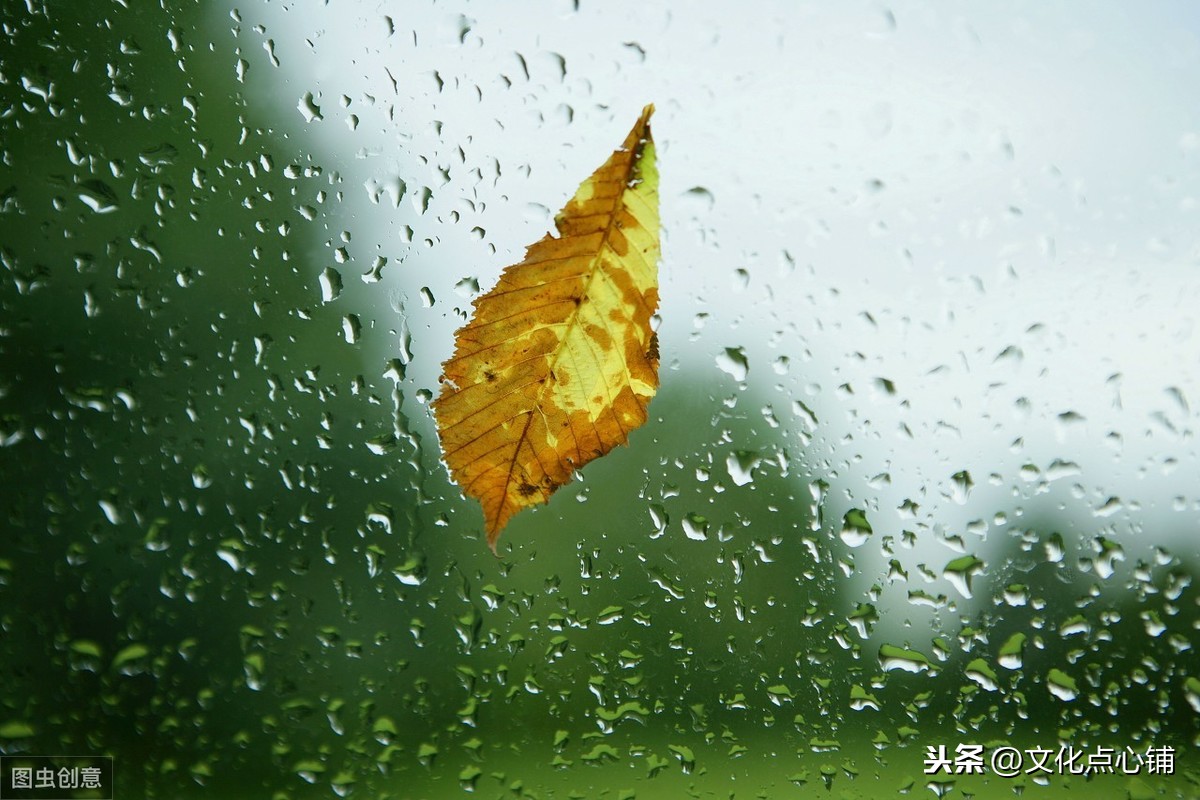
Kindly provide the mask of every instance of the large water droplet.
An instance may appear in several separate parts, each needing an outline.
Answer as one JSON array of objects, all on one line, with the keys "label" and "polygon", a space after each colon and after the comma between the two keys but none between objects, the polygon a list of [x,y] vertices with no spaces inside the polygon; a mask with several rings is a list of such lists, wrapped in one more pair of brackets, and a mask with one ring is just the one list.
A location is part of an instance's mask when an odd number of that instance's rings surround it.
[{"label": "large water droplet", "polygon": [[744,381],[748,374],[749,364],[743,348],[738,347],[734,348],[725,348],[723,352],[716,356],[716,364],[721,370],[730,375],[738,382]]},{"label": "large water droplet", "polygon": [[844,515],[842,528],[840,534],[841,540],[851,547],[858,547],[868,541],[873,531],[864,511],[860,509],[852,509]]},{"label": "large water droplet", "polygon": [[327,303],[337,299],[343,288],[342,276],[338,270],[332,267],[326,267],[322,272],[319,278],[322,296],[322,301]]}]

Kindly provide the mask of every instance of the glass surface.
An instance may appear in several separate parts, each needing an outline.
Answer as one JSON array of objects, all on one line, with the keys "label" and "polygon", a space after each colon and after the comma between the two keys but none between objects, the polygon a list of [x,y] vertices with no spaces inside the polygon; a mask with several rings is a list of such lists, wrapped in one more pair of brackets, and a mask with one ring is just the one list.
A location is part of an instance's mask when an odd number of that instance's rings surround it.
[{"label": "glass surface", "polygon": [[[168,8],[121,1],[12,5],[0,25],[0,754],[114,756],[117,797],[247,797],[841,797],[1193,797],[1200,788],[1200,661],[1197,656],[1200,354],[1200,13],[1189,3],[1050,5],[708,3],[206,3]],[[428,405],[471,302],[553,225],[553,215],[652,103],[661,177],[661,386],[647,425],[539,508],[516,516],[491,555],[478,505],[448,479]],[[1006,746],[1025,759],[1011,778],[994,758]]]}]

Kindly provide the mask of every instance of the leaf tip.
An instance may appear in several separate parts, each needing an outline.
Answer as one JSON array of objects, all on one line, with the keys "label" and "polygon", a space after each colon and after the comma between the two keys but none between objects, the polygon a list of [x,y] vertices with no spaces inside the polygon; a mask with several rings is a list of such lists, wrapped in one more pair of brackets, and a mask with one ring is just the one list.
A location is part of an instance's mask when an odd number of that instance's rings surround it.
[{"label": "leaf tip", "polygon": [[486,532],[486,538],[488,546],[494,556],[499,558],[497,547],[501,531],[499,528],[494,528],[489,525]]},{"label": "leaf tip", "polygon": [[649,125],[650,118],[656,109],[654,103],[649,103],[644,106],[639,119],[635,127],[638,128],[644,128]]}]

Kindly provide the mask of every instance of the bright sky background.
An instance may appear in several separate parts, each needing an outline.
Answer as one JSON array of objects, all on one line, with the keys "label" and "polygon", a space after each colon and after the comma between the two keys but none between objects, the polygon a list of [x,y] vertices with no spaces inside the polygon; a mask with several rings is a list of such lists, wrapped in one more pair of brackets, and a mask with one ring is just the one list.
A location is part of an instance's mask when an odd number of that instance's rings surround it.
[{"label": "bright sky background", "polygon": [[[433,389],[467,300],[455,286],[473,277],[484,290],[546,230],[556,209],[624,137],[644,102],[656,102],[664,231],[661,338],[666,382],[673,366],[711,387],[715,403],[738,392],[744,404],[772,403],[787,428],[799,429],[790,398],[803,399],[822,420],[814,451],[831,461],[850,503],[876,506],[890,528],[904,499],[915,499],[928,526],[959,535],[975,519],[995,528],[994,509],[1047,502],[1091,532],[1107,524],[1131,552],[1193,536],[1197,519],[1195,422],[1200,396],[1200,276],[1200,9],[1189,3],[1003,4],[920,3],[897,5],[770,2],[657,4],[559,0],[545,3],[403,4],[274,3],[217,20],[220,30],[238,26],[248,95],[282,133],[298,140],[344,194],[329,214],[330,264],[343,272],[347,308],[391,331],[402,309],[415,356],[404,398],[410,415],[425,420],[415,389]],[[716,360],[727,347],[743,348],[751,366],[742,391]],[[397,355],[396,336],[366,336],[365,370]],[[357,280],[378,254],[389,258],[378,284]],[[956,555],[930,536],[911,558]],[[969,470],[975,485],[969,497],[956,495],[952,474]],[[345,246],[353,262],[337,266],[332,248]],[[995,540],[965,538],[983,555]],[[785,375],[771,367],[782,355],[791,361]],[[1036,465],[1039,477],[1022,478],[1024,464]]]}]

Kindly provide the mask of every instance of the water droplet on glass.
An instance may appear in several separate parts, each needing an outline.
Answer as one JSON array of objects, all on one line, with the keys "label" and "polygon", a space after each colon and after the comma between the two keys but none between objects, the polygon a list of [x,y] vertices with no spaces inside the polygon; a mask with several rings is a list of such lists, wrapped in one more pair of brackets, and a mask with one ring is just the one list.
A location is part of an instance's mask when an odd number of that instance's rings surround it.
[{"label": "water droplet on glass", "polygon": [[1053,563],[1058,563],[1063,561],[1066,551],[1062,535],[1056,532],[1050,535],[1047,539],[1045,545],[1046,561]]},{"label": "water droplet on glass", "polygon": [[715,198],[712,192],[706,188],[699,186],[690,188],[683,194],[680,204],[680,212],[686,216],[697,218],[705,215],[712,210],[715,204]]},{"label": "water droplet on glass", "polygon": [[105,214],[117,211],[119,204],[118,197],[112,188],[102,181],[90,179],[80,183],[79,199],[93,211],[98,214]]},{"label": "water droplet on glass", "polygon": [[997,660],[1000,666],[1010,670],[1016,670],[1022,668],[1024,646],[1027,636],[1023,633],[1018,632],[1011,635],[1000,648]]},{"label": "water droplet on glass", "polygon": [[1190,676],[1185,679],[1184,684],[1185,696],[1189,704],[1195,713],[1200,714],[1200,679],[1194,676]]},{"label": "water droplet on glass", "polygon": [[194,487],[198,489],[205,489],[210,487],[213,482],[208,470],[202,463],[193,469],[192,476],[192,482]]},{"label": "water droplet on glass", "polygon": [[967,555],[948,562],[943,571],[943,577],[947,579],[964,598],[972,598],[972,578],[982,572],[986,563],[972,555]]},{"label": "water droplet on glass", "polygon": [[748,374],[749,364],[743,348],[726,348],[716,356],[716,365],[724,372],[733,377],[736,381],[741,382],[745,380]]},{"label": "water droplet on glass", "polygon": [[733,288],[735,292],[741,292],[748,288],[750,281],[750,273],[745,269],[739,268],[734,271],[733,282]]},{"label": "water droplet on glass", "polygon": [[418,586],[424,583],[426,577],[425,558],[413,552],[404,557],[404,561],[392,570],[394,577],[402,584],[410,586]]},{"label": "water droplet on glass", "polygon": [[395,449],[398,445],[398,440],[394,433],[388,432],[389,433],[380,434],[371,438],[366,441],[367,448],[375,455],[385,455]]},{"label": "water droplet on glass", "polygon": [[322,272],[319,278],[322,296],[322,301],[328,303],[338,298],[342,292],[343,286],[342,277],[339,271],[332,267],[326,267]]},{"label": "water droplet on glass", "polygon": [[1126,560],[1123,548],[1114,541],[1105,537],[1097,537],[1094,543],[1097,555],[1093,562],[1097,575],[1104,580],[1110,577],[1115,573],[1115,563]]},{"label": "water droplet on glass", "polygon": [[1004,599],[1007,604],[1014,607],[1025,606],[1028,602],[1028,591],[1026,586],[1022,584],[1010,584],[1004,591]]},{"label": "water droplet on glass", "polygon": [[1069,702],[1074,700],[1078,695],[1078,688],[1076,680],[1058,668],[1049,670],[1046,680],[1047,689],[1058,699]]},{"label": "water droplet on glass", "polygon": [[347,343],[353,344],[358,342],[361,334],[361,323],[357,315],[353,314],[349,314],[343,317],[342,324],[344,338]]},{"label": "water droplet on glass", "polygon": [[934,796],[939,799],[947,796],[954,791],[956,784],[955,779],[945,778],[935,778],[928,781],[925,786],[929,789]]},{"label": "water droplet on glass", "polygon": [[412,193],[411,198],[412,204],[414,208],[419,214],[423,214],[428,211],[429,206],[432,196],[432,190],[426,186],[422,186]]},{"label": "water droplet on glass", "polygon": [[682,518],[682,525],[687,538],[696,541],[707,541],[709,524],[706,518],[693,512],[689,512]]},{"label": "water droplet on glass", "polygon": [[612,624],[622,619],[624,615],[624,610],[622,606],[614,605],[610,605],[598,613],[596,620],[597,624],[604,625]]},{"label": "water droplet on glass", "polygon": [[139,161],[149,167],[155,168],[167,166],[173,164],[178,156],[178,150],[174,145],[165,142],[161,144],[142,151],[139,155]]},{"label": "water droplet on glass", "polygon": [[842,527],[840,533],[840,537],[844,543],[851,547],[858,547],[868,541],[873,532],[872,528],[864,511],[860,509],[851,509],[844,515]]},{"label": "water droplet on glass", "polygon": [[993,692],[998,690],[997,675],[987,662],[981,658],[977,658],[968,663],[964,670],[964,674],[987,691]]},{"label": "water droplet on glass", "polygon": [[465,299],[469,299],[480,293],[480,286],[477,278],[472,277],[468,277],[462,279],[455,284],[454,290],[457,295]]},{"label": "water droplet on glass", "polygon": [[855,711],[870,710],[880,711],[880,706],[879,701],[875,696],[860,685],[851,686],[850,699],[850,708]]},{"label": "water droplet on glass", "polygon": [[362,274],[361,278],[364,283],[370,284],[377,283],[382,280],[382,273],[383,269],[387,264],[387,257],[378,256],[373,260],[371,268]]},{"label": "water droplet on glass", "polygon": [[726,457],[726,469],[735,486],[743,486],[752,482],[754,478],[753,472],[762,460],[758,453],[750,451],[733,451]]},{"label": "water droplet on glass", "polygon": [[33,737],[37,731],[30,723],[20,720],[13,720],[0,724],[0,739],[23,739]]},{"label": "water droplet on glass", "polygon": [[966,503],[974,484],[970,474],[965,470],[958,472],[951,476],[954,488],[954,494],[953,498],[955,502],[961,505]]},{"label": "water droplet on glass", "polygon": [[879,660],[881,667],[886,671],[892,671],[897,670],[914,673],[929,672],[932,668],[932,663],[928,657],[918,651],[885,644],[880,647]]},{"label": "water droplet on glass", "polygon": [[297,109],[302,115],[308,124],[314,121],[319,121],[323,119],[320,106],[317,105],[311,92],[307,92],[300,99],[297,104]]}]

